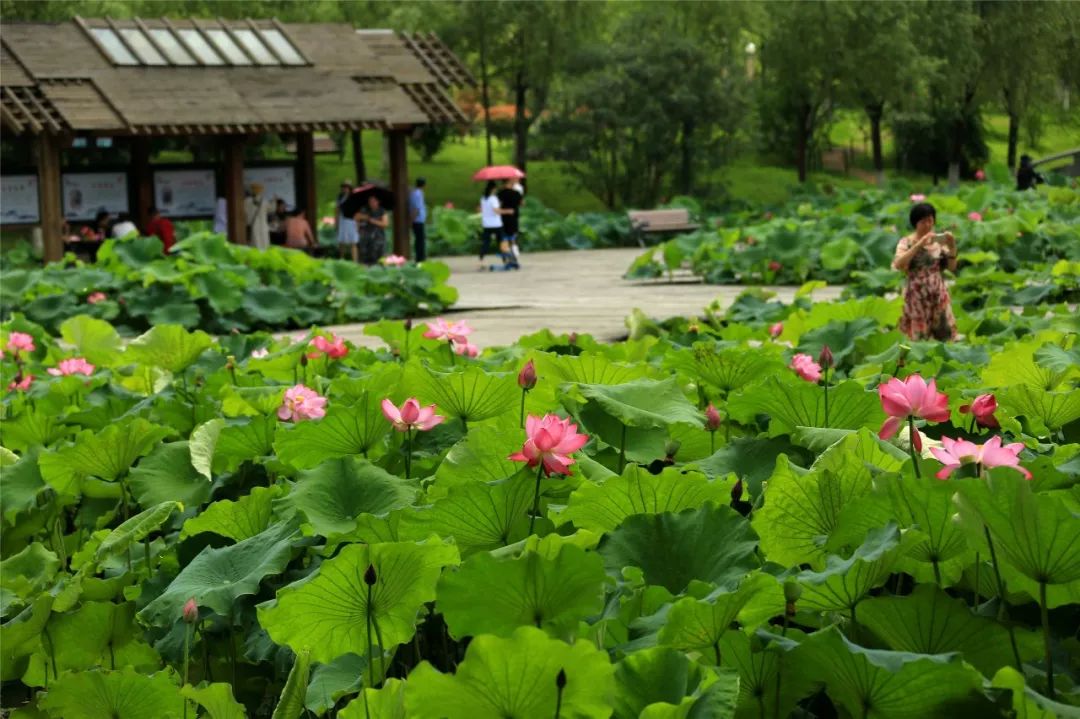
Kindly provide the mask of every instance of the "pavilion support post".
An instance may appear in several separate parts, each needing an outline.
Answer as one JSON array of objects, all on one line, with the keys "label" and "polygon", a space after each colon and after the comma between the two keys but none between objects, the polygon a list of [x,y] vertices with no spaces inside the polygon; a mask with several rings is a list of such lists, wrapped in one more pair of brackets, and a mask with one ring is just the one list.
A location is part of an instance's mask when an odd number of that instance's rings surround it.
[{"label": "pavilion support post", "polygon": [[312,132],[301,132],[296,135],[299,192],[298,206],[306,211],[309,222],[314,226],[319,220],[317,200],[314,143],[314,137]]},{"label": "pavilion support post", "polygon": [[247,244],[247,227],[244,203],[245,198],[243,180],[245,135],[228,135],[223,138],[224,146],[224,196],[226,201],[228,241],[238,244]]},{"label": "pavilion support post", "polygon": [[135,197],[135,203],[133,215],[134,220],[141,231],[145,231],[150,221],[150,208],[155,204],[152,172],[150,166],[150,137],[137,136],[131,139],[131,163]]},{"label": "pavilion support post", "polygon": [[61,160],[60,139],[56,136],[42,132],[37,137],[39,211],[44,253],[44,259],[46,263],[60,260],[64,255],[63,239],[61,235],[61,227],[64,219],[61,203]]},{"label": "pavilion support post", "polygon": [[391,189],[395,196],[393,211],[393,235],[394,253],[407,258],[411,257],[410,246],[410,224],[408,205],[409,186],[408,181],[406,147],[407,132],[403,130],[392,130],[387,132],[389,149],[390,179]]},{"label": "pavilion support post", "polygon": [[353,160],[355,171],[355,181],[357,185],[364,184],[367,175],[362,140],[362,130],[358,129],[353,131],[351,135]]}]

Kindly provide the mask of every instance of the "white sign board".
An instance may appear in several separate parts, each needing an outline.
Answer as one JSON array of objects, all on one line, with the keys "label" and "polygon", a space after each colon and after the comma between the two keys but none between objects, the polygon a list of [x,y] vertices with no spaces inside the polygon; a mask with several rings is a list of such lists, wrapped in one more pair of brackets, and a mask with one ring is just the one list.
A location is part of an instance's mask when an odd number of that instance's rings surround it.
[{"label": "white sign board", "polygon": [[243,181],[246,191],[254,182],[263,185],[263,194],[270,201],[271,205],[279,198],[285,201],[286,205],[291,209],[296,207],[295,167],[291,166],[276,166],[274,167],[266,167],[244,168]]},{"label": "white sign board", "polygon": [[39,218],[38,179],[36,175],[6,175],[0,178],[0,224],[22,224],[37,223]]},{"label": "white sign board", "polygon": [[160,170],[154,172],[154,186],[155,206],[165,217],[186,217],[213,216],[216,203],[215,177],[213,169],[196,169],[192,170]]},{"label": "white sign board", "polygon": [[72,173],[62,175],[62,197],[64,217],[69,220],[92,220],[99,211],[106,211],[114,215],[120,212],[127,212],[129,208],[128,198],[127,175],[123,172],[101,172],[97,173]]}]

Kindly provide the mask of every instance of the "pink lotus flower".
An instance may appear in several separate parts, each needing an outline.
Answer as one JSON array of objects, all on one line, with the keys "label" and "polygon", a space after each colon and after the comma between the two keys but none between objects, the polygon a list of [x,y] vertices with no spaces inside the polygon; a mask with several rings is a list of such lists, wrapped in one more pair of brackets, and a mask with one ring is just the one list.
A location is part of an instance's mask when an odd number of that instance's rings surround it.
[{"label": "pink lotus flower", "polygon": [[986,175],[983,169],[978,169],[974,174],[975,179],[978,181],[983,181],[986,179]]},{"label": "pink lotus flower", "polygon": [[833,367],[833,363],[834,359],[831,350],[826,343],[819,354],[818,363],[823,367],[827,369]]},{"label": "pink lotus flower", "polygon": [[107,300],[107,295],[105,293],[98,291],[92,293],[88,296],[86,300],[88,304],[96,304],[103,301]]},{"label": "pink lotus flower", "polygon": [[407,260],[405,257],[395,254],[391,254],[382,259],[383,265],[399,267],[406,264]]},{"label": "pink lotus flower", "polygon": [[35,350],[35,345],[32,336],[26,333],[18,332],[11,332],[8,339],[7,349],[17,354],[20,352],[31,352]]},{"label": "pink lotus flower", "polygon": [[325,416],[325,407],[328,400],[303,384],[299,384],[286,390],[282,406],[278,410],[277,414],[281,420],[296,422],[313,419],[319,419]]},{"label": "pink lotus flower", "polygon": [[529,360],[520,371],[517,380],[519,387],[526,391],[533,389],[537,382],[537,376],[535,366],[533,360]]},{"label": "pink lotus flower", "polygon": [[382,402],[381,406],[384,416],[394,427],[397,431],[404,432],[414,429],[421,431],[429,431],[444,421],[445,417],[435,414],[436,408],[434,404],[422,408],[416,398],[408,398],[399,409],[389,398],[385,398]]},{"label": "pink lotus flower", "polygon": [[34,375],[25,375],[22,379],[17,381],[13,380],[8,386],[8,391],[28,391],[34,379]]},{"label": "pink lotus flower", "polygon": [[960,406],[959,411],[963,414],[971,413],[974,417],[977,424],[984,427],[993,428],[997,428],[1000,426],[995,416],[994,416],[997,409],[996,397],[992,394],[985,394],[977,396],[971,404],[967,404]]},{"label": "pink lotus flower", "polygon": [[454,203],[450,201],[447,201],[444,206],[447,209],[454,209]]},{"label": "pink lotus flower", "polygon": [[255,359],[259,359],[266,358],[270,353],[267,348],[259,348],[252,351],[250,356]]},{"label": "pink lotus flower", "polygon": [[344,340],[341,336],[332,335],[330,339],[320,335],[313,338],[310,344],[318,351],[307,354],[310,360],[325,355],[332,359],[339,359],[346,356],[349,350],[344,344]]},{"label": "pink lotus flower", "polygon": [[198,605],[194,597],[192,597],[183,605],[182,612],[182,617],[184,622],[190,624],[195,623],[198,619],[199,612]]},{"label": "pink lotus flower", "polygon": [[918,193],[916,193],[909,196],[910,201],[916,203],[922,202],[926,200],[926,195]]},{"label": "pink lotus flower", "polygon": [[969,220],[974,222],[978,222],[982,221],[983,217],[980,213],[976,211],[972,211],[967,216]]},{"label": "pink lotus flower", "polygon": [[768,331],[770,336],[775,339],[783,332],[783,322],[777,322],[769,327]]},{"label": "pink lotus flower", "polygon": [[1030,480],[1032,477],[1031,472],[1019,465],[1019,454],[1025,446],[1019,442],[1002,446],[1000,436],[994,436],[981,446],[966,440],[956,440],[942,436],[942,449],[931,447],[930,451],[944,466],[935,476],[939,479],[947,479],[951,473],[965,464],[974,463],[984,468],[1005,467],[1014,468]]},{"label": "pink lotus flower", "polygon": [[[937,391],[936,382],[933,378],[928,384],[919,374],[909,376],[903,381],[894,377],[879,386],[879,394],[883,408],[888,417],[879,431],[879,436],[883,439],[888,439],[894,436],[903,422],[910,417],[919,418],[934,422],[946,422],[949,418],[948,399],[946,395]],[[913,445],[917,451],[921,451],[921,435],[915,430],[912,439]]]},{"label": "pink lotus flower", "polygon": [[58,367],[47,369],[48,373],[53,376],[66,376],[76,374],[82,374],[88,376],[92,375],[95,367],[83,358],[71,358],[60,361]]},{"label": "pink lotus flower", "polygon": [[465,321],[456,322],[452,324],[447,322],[442,318],[437,318],[434,322],[428,325],[428,329],[423,335],[424,338],[453,342],[451,343],[463,344],[467,343],[467,336],[474,331]]},{"label": "pink lotus flower", "polygon": [[773,272],[777,272],[782,269],[782,265],[779,261],[771,260],[768,264],[768,269]]},{"label": "pink lotus flower", "polygon": [[789,366],[792,369],[803,379],[809,382],[815,383],[819,381],[822,375],[821,366],[817,363],[808,354],[799,353],[794,356]]},{"label": "pink lotus flower", "polygon": [[323,216],[320,221],[323,226],[336,226],[336,218],[332,216]]},{"label": "pink lotus flower", "polygon": [[452,345],[453,352],[458,355],[466,356],[472,358],[478,357],[479,352],[479,348],[474,344],[466,342],[453,342]]},{"label": "pink lotus flower", "polygon": [[718,411],[714,404],[710,402],[706,409],[705,414],[706,419],[705,428],[707,431],[714,432],[721,426],[722,421]]},{"label": "pink lotus flower", "polygon": [[527,462],[530,468],[542,465],[545,476],[553,474],[570,475],[569,467],[576,461],[568,455],[581,449],[588,441],[588,435],[577,433],[577,425],[554,414],[548,414],[542,418],[531,415],[526,419],[526,430],[527,438],[521,451],[508,456],[510,460]]}]

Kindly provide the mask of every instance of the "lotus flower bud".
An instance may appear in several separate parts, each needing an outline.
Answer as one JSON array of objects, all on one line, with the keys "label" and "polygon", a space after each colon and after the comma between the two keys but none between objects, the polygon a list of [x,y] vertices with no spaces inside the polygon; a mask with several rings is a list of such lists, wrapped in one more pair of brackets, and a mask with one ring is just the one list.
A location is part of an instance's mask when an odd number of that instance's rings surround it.
[{"label": "lotus flower bud", "polygon": [[788,616],[793,616],[796,612],[796,604],[801,595],[801,586],[793,580],[787,580],[784,584],[783,590],[786,604],[785,611]]},{"label": "lotus flower bud", "polygon": [[567,339],[569,345],[576,345],[577,340],[578,336],[576,332],[571,332],[568,336],[568,341]]},{"label": "lotus flower bud", "polygon": [[194,597],[191,597],[183,606],[182,613],[183,621],[188,624],[193,624],[198,620],[199,612],[198,605]]},{"label": "lotus flower bud", "polygon": [[828,345],[823,345],[823,347],[819,355],[818,362],[822,367],[827,369],[833,367],[833,355]]},{"label": "lotus flower bud", "polygon": [[783,322],[777,322],[770,326],[768,331],[771,337],[775,339],[783,332]]},{"label": "lotus flower bud", "polygon": [[706,420],[705,427],[708,431],[713,432],[717,430],[720,426],[722,421],[717,409],[711,402],[706,409],[705,414]]},{"label": "lotus flower bud", "polygon": [[688,324],[688,333],[693,334],[700,334],[700,326],[696,322]]},{"label": "lotus flower bud", "polygon": [[522,368],[519,372],[517,380],[519,387],[526,391],[532,390],[535,386],[537,382],[537,376],[535,366],[533,360],[529,360]]},{"label": "lotus flower bud", "polygon": [[733,486],[730,494],[732,503],[740,502],[743,492],[743,482],[740,477]]},{"label": "lotus flower bud", "polygon": [[225,368],[231,372],[235,370],[236,366],[236,358],[232,355],[228,355],[226,361]]},{"label": "lotus flower bud", "polygon": [[404,322],[405,331],[410,332],[413,327],[413,323],[412,318],[406,318]]},{"label": "lotus flower bud", "polygon": [[567,683],[567,676],[564,669],[560,669],[557,675],[556,680],[556,687],[560,690],[564,689]]},{"label": "lotus flower bud", "polygon": [[673,460],[675,456],[681,447],[681,442],[678,440],[668,440],[665,446],[665,454],[667,460]]},{"label": "lotus flower bud", "polygon": [[377,581],[377,577],[375,569],[373,565],[369,564],[369,565],[365,572],[363,577],[365,584],[369,586],[373,586]]}]

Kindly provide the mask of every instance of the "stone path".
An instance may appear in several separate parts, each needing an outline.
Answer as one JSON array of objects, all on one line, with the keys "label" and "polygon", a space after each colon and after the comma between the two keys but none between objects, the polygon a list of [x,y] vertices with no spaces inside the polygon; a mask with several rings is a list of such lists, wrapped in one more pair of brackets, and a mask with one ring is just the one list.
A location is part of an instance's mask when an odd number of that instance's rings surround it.
[{"label": "stone path", "polygon": [[[480,347],[511,344],[520,337],[547,328],[556,333],[574,332],[592,335],[601,341],[613,341],[626,334],[625,320],[636,307],[653,319],[697,314],[717,298],[726,306],[746,287],[703,285],[687,272],[676,273],[674,281],[629,281],[621,278],[627,267],[643,251],[637,248],[610,249],[532,253],[522,256],[522,270],[507,272],[481,272],[475,256],[438,258],[452,269],[450,284],[459,290],[459,301],[445,316],[467,320],[476,331],[470,338]],[[382,341],[362,334],[363,325],[353,324],[327,328],[358,345],[377,346]],[[827,287],[815,293],[815,299],[826,300],[839,296],[841,287]],[[771,287],[782,301],[791,301],[797,288],[793,287]]]}]

